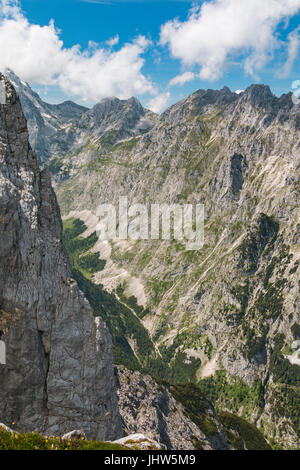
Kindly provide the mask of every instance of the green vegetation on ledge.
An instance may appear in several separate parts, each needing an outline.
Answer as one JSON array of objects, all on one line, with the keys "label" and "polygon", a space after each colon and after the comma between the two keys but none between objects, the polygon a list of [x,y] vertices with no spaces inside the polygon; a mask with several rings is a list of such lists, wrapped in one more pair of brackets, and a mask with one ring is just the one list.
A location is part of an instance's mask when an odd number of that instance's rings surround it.
[{"label": "green vegetation on ledge", "polygon": [[243,419],[230,413],[226,412],[221,412],[223,413],[219,413],[218,418],[225,428],[225,435],[227,439],[235,450],[244,450],[245,448],[248,450],[272,450],[271,446],[267,442],[264,438],[260,431],[253,425],[249,423]]},{"label": "green vegetation on ledge", "polygon": [[33,432],[26,434],[6,431],[4,428],[0,428],[0,450],[35,450],[44,451],[59,450],[63,451],[80,450],[107,450],[111,451],[120,450],[128,450],[128,448],[120,445],[107,442],[89,441],[82,438],[64,439],[57,437],[46,437]]}]

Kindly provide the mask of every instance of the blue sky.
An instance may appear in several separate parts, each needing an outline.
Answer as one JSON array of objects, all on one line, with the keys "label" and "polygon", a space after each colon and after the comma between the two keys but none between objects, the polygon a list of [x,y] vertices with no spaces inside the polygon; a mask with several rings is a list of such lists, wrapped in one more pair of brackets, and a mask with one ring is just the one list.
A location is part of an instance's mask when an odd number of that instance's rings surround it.
[{"label": "blue sky", "polygon": [[114,95],[124,98],[134,95],[145,105],[159,112],[166,107],[200,88],[222,88],[225,84],[233,90],[244,89],[252,83],[265,83],[270,85],[274,93],[279,95],[290,91],[292,82],[300,78],[299,52],[300,40],[300,0],[209,0],[194,2],[181,0],[98,0],[22,0],[18,2],[11,0],[0,0],[0,44],[1,48],[0,69],[10,67],[40,93],[42,98],[52,103],[68,99],[90,106],[104,97]]}]

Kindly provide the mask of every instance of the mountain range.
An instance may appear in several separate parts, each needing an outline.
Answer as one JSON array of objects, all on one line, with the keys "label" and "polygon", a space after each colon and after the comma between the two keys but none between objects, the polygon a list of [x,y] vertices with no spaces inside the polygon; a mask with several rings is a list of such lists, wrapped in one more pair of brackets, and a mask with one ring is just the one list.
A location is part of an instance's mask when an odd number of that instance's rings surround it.
[{"label": "mountain range", "polygon": [[[294,105],[291,94],[275,97],[267,85],[254,85],[237,95],[225,87],[221,90],[200,90],[172,106],[159,116],[143,108],[137,99],[121,100],[109,97],[88,110],[71,102],[55,105],[44,103],[30,87],[10,71],[6,74],[17,90],[28,125],[30,142],[42,166],[49,169],[64,222],[64,244],[70,258],[72,274],[95,312],[106,322],[112,338],[115,364],[136,370],[135,374],[147,374],[174,387],[179,384],[191,384],[204,393],[220,416],[226,411],[238,415],[260,428],[271,444],[291,448],[299,447],[299,389],[300,367],[298,343],[300,336],[299,262],[300,256],[300,225],[299,221],[300,173],[300,106]],[[191,252],[178,240],[125,240],[99,241],[95,233],[98,220],[95,214],[100,203],[118,204],[120,195],[127,196],[129,203],[205,204],[205,243],[201,250]],[[126,414],[128,404],[121,409],[122,419],[132,420]],[[135,376],[118,383],[129,383]]]}]

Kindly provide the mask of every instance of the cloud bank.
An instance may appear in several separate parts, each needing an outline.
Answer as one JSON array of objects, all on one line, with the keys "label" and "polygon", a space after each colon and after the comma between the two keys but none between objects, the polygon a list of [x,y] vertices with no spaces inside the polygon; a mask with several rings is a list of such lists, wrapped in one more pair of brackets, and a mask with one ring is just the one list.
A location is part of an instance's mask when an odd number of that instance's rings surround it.
[{"label": "cloud bank", "polygon": [[140,36],[116,51],[111,48],[119,42],[117,37],[111,39],[108,43],[106,48],[91,42],[87,50],[81,50],[79,45],[69,48],[65,48],[53,21],[44,26],[29,23],[23,14],[18,1],[0,0],[0,43],[1,47],[0,60],[0,71],[10,68],[23,79],[29,82],[44,85],[58,85],[65,94],[79,97],[85,101],[90,100],[95,102],[104,97],[113,95],[123,99],[129,98],[133,95],[153,94],[157,91],[149,79],[143,75],[142,70],[144,63],[143,55],[150,43],[144,36]]},{"label": "cloud bank", "polygon": [[[238,65],[243,68],[246,73],[256,78],[258,73],[277,56],[275,75],[280,78],[288,77],[292,72],[294,64],[299,55],[300,41],[300,27],[288,32],[284,31],[291,17],[300,12],[300,0],[202,0],[201,5],[191,7],[186,22],[175,18],[161,26],[159,44],[168,48],[172,58],[180,60],[183,72],[171,79],[164,90],[159,93],[157,88],[143,72],[146,51],[154,45],[144,36],[139,36],[121,46],[118,35],[109,38],[101,44],[90,42],[88,48],[83,50],[80,46],[66,47],[62,41],[60,32],[56,27],[53,20],[45,26],[30,23],[23,13],[18,0],[0,0],[0,70],[11,69],[24,80],[34,85],[51,86],[58,86],[67,97],[76,97],[83,101],[94,103],[107,96],[116,96],[122,99],[146,94],[154,95],[148,104],[153,111],[160,112],[172,101],[170,89],[176,86],[182,86],[195,79],[214,81],[222,77],[227,68]],[[93,3],[110,3],[110,0],[81,0]],[[160,66],[164,67],[165,54],[159,55]],[[124,0],[112,0],[116,5]],[[131,0],[139,3],[145,0]]]},{"label": "cloud bank", "polygon": [[[204,80],[218,80],[231,62],[238,59],[242,61],[246,73],[254,76],[271,60],[276,49],[284,46],[280,41],[276,33],[277,27],[282,23],[300,11],[300,0],[212,0],[192,9],[187,20],[181,23],[178,19],[166,22],[161,28],[160,44],[168,46],[171,54],[174,58],[180,59],[185,66],[199,66],[199,77]],[[287,72],[290,70],[296,57],[296,49],[298,45],[298,34],[295,33],[289,36],[289,43],[284,45],[288,48],[288,61],[286,65]]]}]

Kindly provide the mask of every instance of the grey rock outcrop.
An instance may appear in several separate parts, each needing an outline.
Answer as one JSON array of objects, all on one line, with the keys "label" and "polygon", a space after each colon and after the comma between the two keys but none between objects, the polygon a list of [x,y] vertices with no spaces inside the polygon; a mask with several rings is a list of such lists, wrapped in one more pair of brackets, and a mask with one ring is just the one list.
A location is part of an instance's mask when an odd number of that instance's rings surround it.
[{"label": "grey rock outcrop", "polygon": [[84,432],[80,430],[74,430],[67,433],[62,436],[62,440],[75,439],[86,439],[86,436]]},{"label": "grey rock outcrop", "polygon": [[217,420],[213,408],[207,402],[207,409],[205,412],[205,418],[211,421],[216,427],[216,433],[212,436],[208,436],[203,432],[199,428],[187,415],[183,405],[174,398],[166,386],[158,384],[153,378],[135,371],[131,371],[119,365],[115,370],[119,404],[123,425],[124,432],[130,435],[138,432],[141,430],[150,438],[160,443],[161,446],[171,450],[193,450],[196,446],[200,444],[203,450],[224,450],[230,447]]},{"label": "grey rock outcrop", "polygon": [[89,438],[106,439],[115,439],[122,436],[112,362],[112,347],[110,334],[100,318],[95,319],[88,303],[84,298],[71,276],[69,265],[62,243],[62,229],[59,209],[47,169],[40,173],[35,154],[29,145],[26,121],[22,112],[20,103],[12,84],[1,74],[0,80],[6,91],[6,103],[0,106],[0,329],[3,333],[2,339],[6,344],[6,365],[0,365],[0,421],[7,423],[15,422],[17,429],[25,432],[35,430],[42,433],[60,435],[72,429],[82,429]]},{"label": "grey rock outcrop", "polygon": [[106,154],[109,148],[113,145],[141,135],[153,128],[153,127],[159,116],[142,107],[141,103],[137,99],[133,97],[127,100],[121,100],[114,97],[103,99],[91,109],[86,111],[79,119],[74,119],[66,126],[51,137],[50,142],[50,149],[52,157],[61,159],[64,155],[69,154],[84,146],[86,155],[92,150],[101,151],[101,153]]}]

